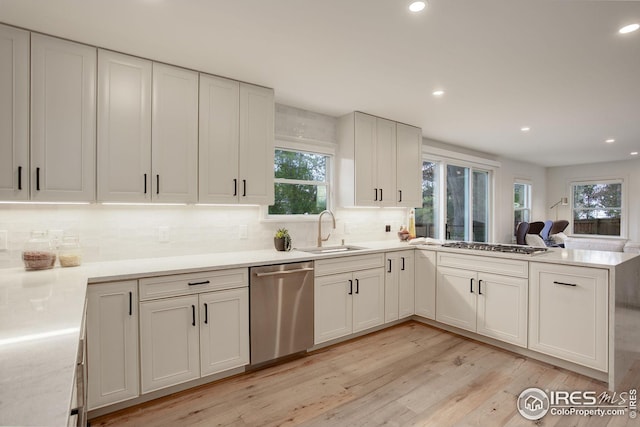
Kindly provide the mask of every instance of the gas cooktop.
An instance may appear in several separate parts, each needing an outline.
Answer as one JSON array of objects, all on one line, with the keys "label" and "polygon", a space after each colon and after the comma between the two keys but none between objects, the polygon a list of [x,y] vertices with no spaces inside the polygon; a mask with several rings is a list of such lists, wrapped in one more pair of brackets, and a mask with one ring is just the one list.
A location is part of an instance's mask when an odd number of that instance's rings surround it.
[{"label": "gas cooktop", "polygon": [[468,249],[485,251],[531,255],[545,252],[549,249],[545,247],[537,247],[517,245],[498,244],[494,244],[478,242],[464,242],[451,242],[442,244],[443,247],[462,249]]}]

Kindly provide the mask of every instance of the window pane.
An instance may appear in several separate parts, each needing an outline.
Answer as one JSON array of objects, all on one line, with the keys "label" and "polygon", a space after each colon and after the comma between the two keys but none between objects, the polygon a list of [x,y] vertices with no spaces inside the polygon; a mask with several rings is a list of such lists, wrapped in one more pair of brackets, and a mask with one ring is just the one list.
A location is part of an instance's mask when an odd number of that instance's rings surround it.
[{"label": "window pane", "polygon": [[594,184],[573,185],[573,234],[605,235],[620,236],[621,232],[622,196],[622,183],[592,183]]},{"label": "window pane", "polygon": [[516,183],[514,185],[514,231],[518,223],[523,222],[530,222],[531,186],[530,184]]},{"label": "window pane", "polygon": [[422,207],[415,210],[416,232],[416,236],[438,238],[438,183],[439,179],[438,174],[438,163],[424,161],[422,168],[422,197],[423,203]]},{"label": "window pane", "polygon": [[473,231],[473,241],[480,242],[487,242],[488,238],[488,220],[489,212],[488,207],[489,189],[488,184],[489,174],[485,171],[473,171],[473,221],[472,225]]},{"label": "window pane", "polygon": [[318,214],[327,208],[327,187],[323,186],[279,183],[275,183],[275,204],[269,207],[268,214]]},{"label": "window pane", "polygon": [[311,181],[326,181],[327,167],[327,156],[319,154],[298,152],[281,150],[275,150],[275,159],[274,166],[275,178],[281,178],[302,180]]},{"label": "window pane", "polygon": [[449,240],[469,240],[470,233],[467,228],[469,207],[469,168],[447,165],[447,210],[446,233],[445,238]]}]

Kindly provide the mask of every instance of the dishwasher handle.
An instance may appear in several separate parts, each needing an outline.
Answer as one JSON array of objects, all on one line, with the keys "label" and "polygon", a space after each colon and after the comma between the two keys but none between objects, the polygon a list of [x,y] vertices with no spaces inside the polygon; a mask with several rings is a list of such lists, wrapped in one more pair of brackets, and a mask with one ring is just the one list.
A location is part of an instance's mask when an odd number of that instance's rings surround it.
[{"label": "dishwasher handle", "polygon": [[256,273],[257,278],[258,277],[265,277],[272,276],[285,275],[297,273],[304,272],[314,271],[314,268],[310,267],[305,267],[298,269],[290,270],[274,271],[272,272]]}]

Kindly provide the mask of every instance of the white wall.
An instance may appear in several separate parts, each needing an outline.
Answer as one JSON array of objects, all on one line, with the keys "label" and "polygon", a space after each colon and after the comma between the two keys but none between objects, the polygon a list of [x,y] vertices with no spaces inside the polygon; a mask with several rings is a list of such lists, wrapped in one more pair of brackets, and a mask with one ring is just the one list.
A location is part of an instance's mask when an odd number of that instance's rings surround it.
[{"label": "white wall", "polygon": [[[625,206],[623,215],[627,225],[627,238],[633,241],[640,241],[640,159],[632,160],[570,166],[555,167],[547,168],[547,208],[557,202],[562,197],[570,197],[570,183],[574,181],[619,178],[624,179],[623,195]],[[570,206],[564,206],[558,205],[558,218],[570,220],[571,216]]]}]

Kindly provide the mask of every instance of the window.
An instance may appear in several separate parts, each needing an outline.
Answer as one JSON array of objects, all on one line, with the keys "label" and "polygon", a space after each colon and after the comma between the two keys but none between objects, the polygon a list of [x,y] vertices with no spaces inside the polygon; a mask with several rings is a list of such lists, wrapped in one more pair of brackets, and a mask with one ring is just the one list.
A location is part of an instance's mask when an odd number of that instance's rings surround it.
[{"label": "window", "polygon": [[439,194],[438,190],[439,184],[439,164],[431,161],[424,161],[422,167],[422,197],[423,203],[422,208],[415,209],[416,236],[438,238],[439,232],[438,224],[439,220],[438,212],[439,208]]},{"label": "window", "polygon": [[330,156],[324,154],[280,149],[276,149],[274,166],[275,182],[275,203],[268,208],[268,215],[305,215],[318,214],[329,207],[329,190]]},{"label": "window", "polygon": [[492,174],[488,171],[471,167],[427,160],[423,162],[423,207],[416,210],[416,234],[420,236],[458,240],[485,242],[489,241],[490,212],[491,200],[490,193]]},{"label": "window", "polygon": [[531,184],[520,182],[514,182],[514,230],[518,223],[523,222],[530,222],[531,216]]},{"label": "window", "polygon": [[618,180],[611,181],[571,183],[572,201],[573,234],[613,236],[622,236],[622,181]]}]

